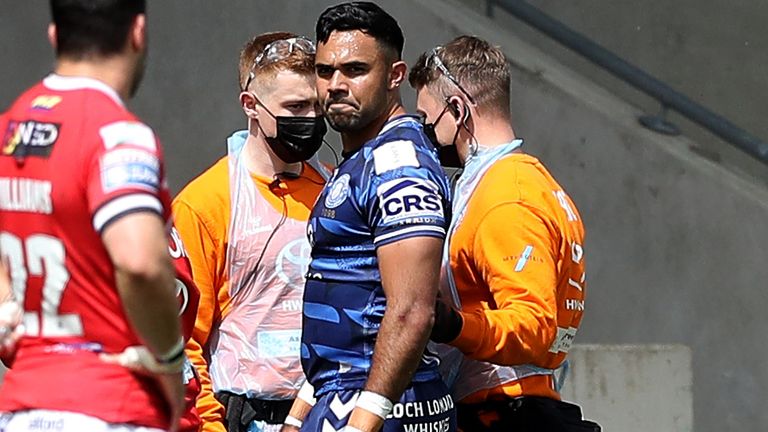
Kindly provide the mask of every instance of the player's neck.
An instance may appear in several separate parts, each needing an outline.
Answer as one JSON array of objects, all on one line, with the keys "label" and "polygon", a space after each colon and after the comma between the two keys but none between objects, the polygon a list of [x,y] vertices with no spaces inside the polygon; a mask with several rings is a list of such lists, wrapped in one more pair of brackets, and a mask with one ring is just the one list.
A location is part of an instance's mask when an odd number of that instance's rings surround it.
[{"label": "player's neck", "polygon": [[125,71],[130,70],[130,66],[126,60],[117,56],[95,61],[77,61],[64,58],[58,58],[54,72],[58,75],[68,77],[84,77],[94,79],[102,82],[113,89],[124,101],[130,97],[131,75]]},{"label": "player's neck", "polygon": [[291,163],[287,163],[283,161],[272,152],[263,137],[249,133],[243,151],[245,166],[251,174],[259,176],[271,178],[280,173],[286,173],[300,174],[302,169],[302,162]]},{"label": "player's neck", "polygon": [[343,152],[347,154],[355,152],[367,142],[373,139],[379,134],[386,123],[393,118],[407,113],[399,100],[382,115],[371,123],[369,126],[362,130],[345,132],[341,133]]}]

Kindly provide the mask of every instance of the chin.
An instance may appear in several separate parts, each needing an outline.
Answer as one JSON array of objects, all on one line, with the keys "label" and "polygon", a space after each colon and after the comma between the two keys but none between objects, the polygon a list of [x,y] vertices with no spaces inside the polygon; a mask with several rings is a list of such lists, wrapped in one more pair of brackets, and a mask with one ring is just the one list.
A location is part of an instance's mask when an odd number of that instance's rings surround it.
[{"label": "chin", "polygon": [[338,132],[344,132],[355,131],[359,129],[359,118],[351,116],[343,115],[334,115],[330,114],[327,118],[329,125],[330,123],[331,128]]}]

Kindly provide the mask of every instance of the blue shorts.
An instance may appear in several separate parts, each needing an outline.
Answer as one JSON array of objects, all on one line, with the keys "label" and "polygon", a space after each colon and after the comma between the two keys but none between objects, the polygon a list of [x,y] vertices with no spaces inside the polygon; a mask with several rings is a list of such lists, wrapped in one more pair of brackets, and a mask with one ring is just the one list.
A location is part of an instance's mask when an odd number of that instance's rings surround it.
[{"label": "blue shorts", "polygon": [[[406,389],[398,403],[394,404],[393,410],[384,423],[382,432],[457,432],[456,412],[453,401],[444,383],[440,380],[434,380],[420,383],[414,383]],[[355,389],[328,393],[320,397],[304,421],[301,432],[324,432],[341,430],[346,424],[357,399],[360,389]]]}]

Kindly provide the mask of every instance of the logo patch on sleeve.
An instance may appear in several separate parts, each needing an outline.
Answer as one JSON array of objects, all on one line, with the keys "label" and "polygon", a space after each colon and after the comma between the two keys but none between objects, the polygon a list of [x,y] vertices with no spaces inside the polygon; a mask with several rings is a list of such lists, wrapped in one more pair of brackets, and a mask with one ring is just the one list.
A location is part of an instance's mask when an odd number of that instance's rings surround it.
[{"label": "logo patch on sleeve", "polygon": [[410,166],[411,167],[419,167],[420,165],[416,154],[416,150],[412,141],[404,140],[394,141],[384,144],[373,150],[373,158],[375,166],[375,172],[378,176],[383,173],[397,168]]},{"label": "logo patch on sleeve", "polygon": [[444,212],[439,189],[435,183],[425,179],[409,177],[389,181],[378,187],[377,192],[383,217],[382,223],[387,224],[397,223],[420,224],[432,224],[444,218]]},{"label": "logo patch on sleeve", "polygon": [[103,155],[101,161],[101,175],[102,187],[105,192],[121,189],[133,189],[137,188],[155,192],[160,188],[160,164],[158,158],[153,154],[146,151],[130,148],[124,148],[111,151]]},{"label": "logo patch on sleeve", "polygon": [[104,147],[108,150],[120,145],[133,145],[144,148],[153,152],[157,150],[157,146],[154,134],[150,128],[142,123],[138,122],[123,121],[112,123],[102,127],[99,132],[103,141]]}]

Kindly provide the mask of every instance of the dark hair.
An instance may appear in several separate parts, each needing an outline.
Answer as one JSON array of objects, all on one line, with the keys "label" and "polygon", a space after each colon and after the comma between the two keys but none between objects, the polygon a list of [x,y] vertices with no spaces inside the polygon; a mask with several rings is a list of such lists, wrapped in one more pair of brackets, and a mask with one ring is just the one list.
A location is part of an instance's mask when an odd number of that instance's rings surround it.
[{"label": "dark hair", "polygon": [[473,36],[461,35],[442,47],[423,53],[411,69],[408,82],[417,90],[427,86],[437,97],[444,98],[461,94],[455,83],[451,82],[439,68],[435,66],[435,59],[429,58],[434,54],[438,55],[443,65],[464,90],[471,94],[477,105],[479,110],[486,110],[508,117],[510,109],[510,70],[506,57],[499,47],[495,47],[485,40]]},{"label": "dark hair", "polygon": [[120,52],[125,44],[134,19],[137,15],[146,13],[146,0],[50,0],[52,19],[57,28],[56,45],[56,55],[81,59],[88,56],[108,56]]},{"label": "dark hair", "polygon": [[378,42],[395,51],[399,60],[402,56],[404,37],[402,31],[396,20],[379,6],[371,2],[347,2],[326,9],[319,17],[316,26],[316,38],[318,43],[326,43],[333,31],[347,31],[358,30],[375,38]]}]

